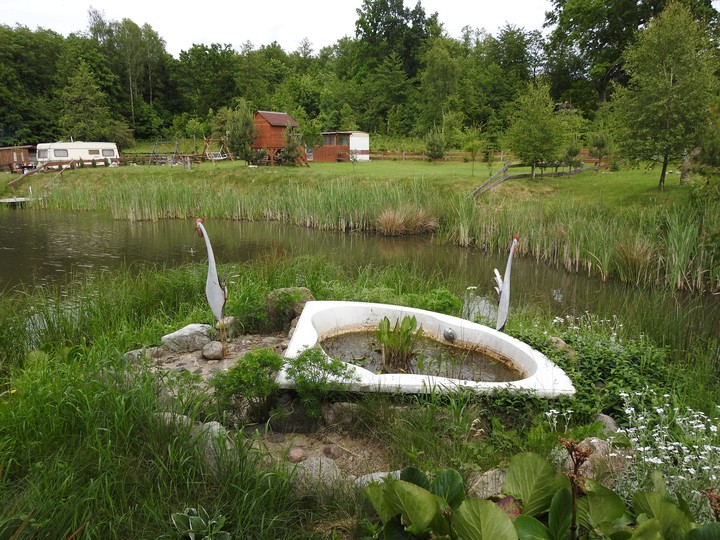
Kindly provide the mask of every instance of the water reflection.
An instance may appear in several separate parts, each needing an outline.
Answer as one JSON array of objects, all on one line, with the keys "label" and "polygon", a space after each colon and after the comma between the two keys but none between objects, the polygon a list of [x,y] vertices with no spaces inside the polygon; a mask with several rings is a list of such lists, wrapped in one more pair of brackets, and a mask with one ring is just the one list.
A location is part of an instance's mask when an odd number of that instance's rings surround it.
[{"label": "water reflection", "polygon": [[[61,282],[76,273],[108,271],[128,266],[161,265],[171,266],[207,260],[204,242],[194,232],[194,220],[169,220],[150,222],[115,221],[102,214],[0,209],[0,287],[6,291],[19,284],[47,284]],[[482,308],[490,314],[496,300],[492,268],[504,268],[505,256],[489,256],[477,250],[434,244],[425,238],[382,238],[367,234],[326,232],[275,223],[234,222],[206,220],[218,264],[252,260],[257,258],[290,257],[316,254],[352,268],[372,264],[383,265],[410,264],[430,274],[440,273],[454,292],[462,296],[468,286],[477,286],[476,295],[486,300]],[[512,305],[530,305],[554,316],[581,315],[587,311],[609,318],[618,316],[661,342],[668,333],[700,334],[710,339],[720,338],[720,297],[674,295],[642,290],[616,283],[607,283],[547,266],[528,258],[516,257],[513,264]]]}]

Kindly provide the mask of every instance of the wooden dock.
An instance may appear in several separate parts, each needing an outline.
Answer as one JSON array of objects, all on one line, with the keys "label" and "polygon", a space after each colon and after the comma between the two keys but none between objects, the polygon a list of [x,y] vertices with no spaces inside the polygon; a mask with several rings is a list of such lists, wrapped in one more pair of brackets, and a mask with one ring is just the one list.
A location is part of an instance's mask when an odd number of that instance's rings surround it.
[{"label": "wooden dock", "polygon": [[10,198],[6,198],[0,199],[0,204],[5,204],[12,208],[20,207],[24,207],[28,203],[32,201],[32,198],[26,197],[14,197]]}]

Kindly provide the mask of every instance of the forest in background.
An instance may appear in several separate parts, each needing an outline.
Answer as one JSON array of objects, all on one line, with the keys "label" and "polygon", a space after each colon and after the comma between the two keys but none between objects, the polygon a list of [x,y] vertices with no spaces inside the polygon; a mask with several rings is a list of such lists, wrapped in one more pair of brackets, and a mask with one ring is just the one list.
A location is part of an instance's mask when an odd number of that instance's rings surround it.
[{"label": "forest in background", "polygon": [[[362,130],[378,135],[379,141],[425,138],[440,133],[445,147],[462,147],[468,134],[494,145],[512,129],[520,108],[536,111],[539,116],[565,111],[565,133],[586,145],[598,133],[604,107],[629,86],[638,65],[652,66],[653,59],[632,58],[627,51],[637,46],[639,37],[669,4],[668,0],[628,1],[555,0],[546,16],[545,35],[508,24],[493,35],[468,25],[458,37],[447,35],[437,13],[427,14],[419,0],[414,8],[406,8],[401,0],[364,0],[357,10],[356,35],[314,52],[310,35],[295,51],[287,52],[275,42],[257,47],[248,42],[238,51],[226,44],[196,44],[174,57],[166,52],[164,39],[149,25],[139,26],[130,19],[107,20],[102,13],[90,7],[86,31],[65,37],[51,30],[0,25],[0,147],[66,139],[113,140],[123,149],[137,140],[173,139],[224,134],[233,110],[276,110],[291,113],[309,143],[324,130]],[[675,0],[690,12],[707,52],[716,58],[718,13],[709,0]],[[707,102],[684,104],[707,112]],[[543,91],[532,97],[533,87]],[[718,79],[714,63],[711,74]]]}]

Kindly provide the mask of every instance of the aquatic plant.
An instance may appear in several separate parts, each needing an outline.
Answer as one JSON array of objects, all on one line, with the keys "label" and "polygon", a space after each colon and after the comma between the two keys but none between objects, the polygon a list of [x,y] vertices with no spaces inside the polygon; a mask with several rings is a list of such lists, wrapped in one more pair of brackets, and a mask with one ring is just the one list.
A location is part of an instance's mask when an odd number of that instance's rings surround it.
[{"label": "aquatic plant", "polygon": [[382,358],[383,366],[383,371],[390,372],[412,373],[411,362],[414,355],[414,346],[423,334],[422,326],[418,327],[416,316],[405,316],[401,319],[396,320],[395,325],[391,328],[390,320],[385,316],[379,323],[375,335],[382,348]]}]

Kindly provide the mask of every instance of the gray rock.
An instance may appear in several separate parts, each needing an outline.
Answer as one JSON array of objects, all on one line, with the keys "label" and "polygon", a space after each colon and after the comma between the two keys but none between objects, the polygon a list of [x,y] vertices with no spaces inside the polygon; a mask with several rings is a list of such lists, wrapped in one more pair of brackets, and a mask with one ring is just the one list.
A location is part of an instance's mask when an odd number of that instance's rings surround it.
[{"label": "gray rock", "polygon": [[471,474],[467,480],[467,487],[466,491],[468,496],[475,498],[486,499],[495,495],[502,493],[502,489],[505,481],[506,471],[499,469],[492,469],[481,474]]},{"label": "gray rock", "polygon": [[226,316],[215,324],[215,328],[219,333],[225,330],[227,339],[234,339],[237,335],[237,328],[236,321],[235,317],[230,316]]},{"label": "gray rock", "polygon": [[202,355],[204,359],[211,360],[220,360],[224,357],[223,350],[223,346],[221,342],[217,341],[212,341],[205,344],[202,348]]},{"label": "gray rock", "polygon": [[183,428],[188,428],[194,425],[192,419],[185,415],[169,412],[156,413],[166,425],[171,426],[175,426]]},{"label": "gray rock", "polygon": [[205,324],[190,324],[183,328],[161,338],[162,343],[170,350],[174,352],[185,352],[201,350],[203,346],[211,341],[210,332],[212,326]]},{"label": "gray rock", "polygon": [[557,349],[561,351],[566,352],[569,358],[573,358],[577,356],[577,352],[570,346],[561,338],[557,336],[550,336],[549,339],[550,343]]},{"label": "gray rock", "polygon": [[344,482],[342,472],[333,460],[323,457],[311,457],[295,466],[294,486],[298,493],[304,495],[311,495],[321,498],[326,494],[341,486]]},{"label": "gray rock", "polygon": [[[615,480],[619,476],[625,473],[631,461],[632,452],[627,449],[622,449],[616,448],[608,441],[595,437],[588,437],[579,443],[581,446],[588,447],[593,451],[587,462],[580,467],[579,472],[584,476],[595,480],[601,483],[608,488],[612,488]],[[564,469],[571,471],[573,466],[572,462],[568,456],[564,464]]]},{"label": "gray rock", "polygon": [[355,479],[353,484],[356,489],[362,489],[371,484],[384,482],[387,478],[400,479],[401,471],[398,470],[390,472],[379,472],[363,475]]},{"label": "gray rock", "polygon": [[595,422],[602,422],[606,434],[611,435],[615,434],[618,430],[618,426],[615,420],[611,417],[607,415],[603,414],[598,414],[595,419]]},{"label": "gray rock", "polygon": [[267,300],[269,322],[274,328],[288,330],[292,320],[300,315],[307,301],[315,300],[310,290],[304,287],[290,287],[277,289],[269,293]]},{"label": "gray rock", "polygon": [[219,466],[223,457],[231,455],[234,448],[234,443],[230,440],[228,432],[220,423],[213,421],[200,425],[193,426],[192,432],[197,438],[198,442],[202,447],[205,464],[215,473],[219,472]]},{"label": "gray rock", "polygon": [[146,349],[137,349],[125,353],[122,358],[123,361],[130,364],[139,364],[145,360],[148,359],[148,355],[146,353]]}]

